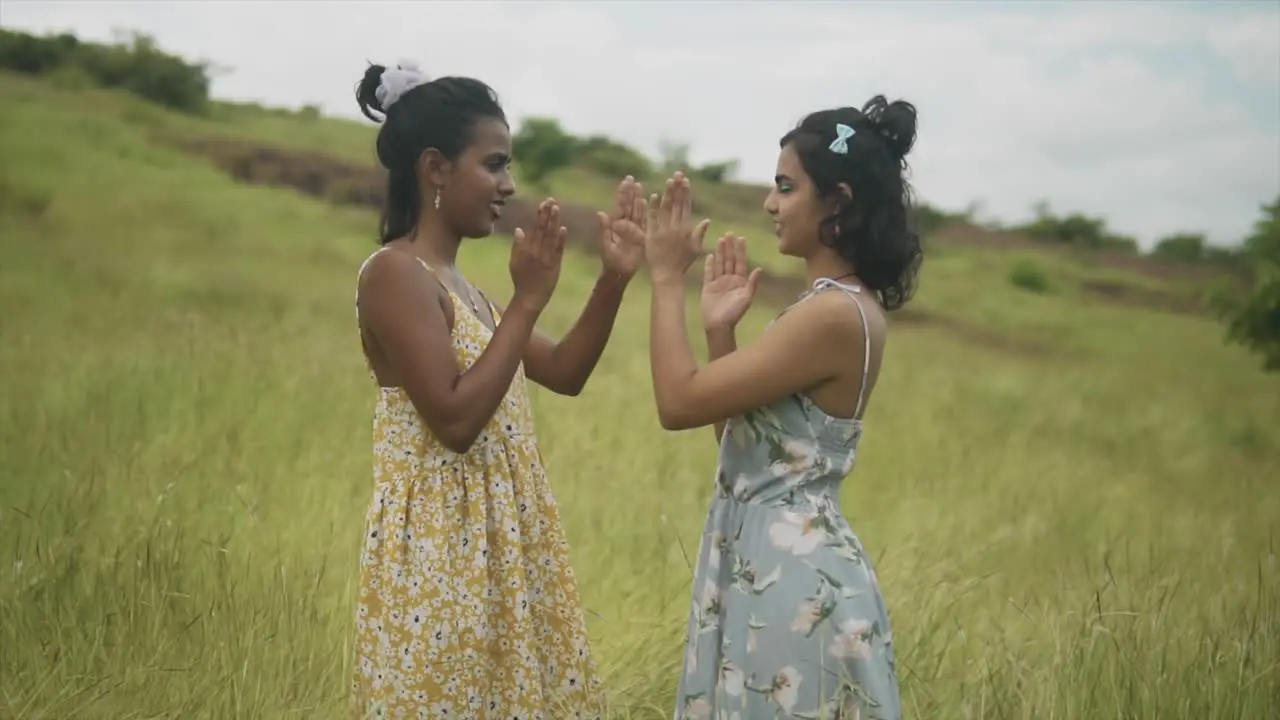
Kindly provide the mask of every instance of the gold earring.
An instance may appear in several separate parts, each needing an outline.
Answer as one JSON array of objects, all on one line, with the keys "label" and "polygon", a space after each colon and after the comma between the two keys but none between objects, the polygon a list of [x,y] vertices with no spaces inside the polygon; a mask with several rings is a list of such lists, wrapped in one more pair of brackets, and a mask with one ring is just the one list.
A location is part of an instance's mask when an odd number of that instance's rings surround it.
[{"label": "gold earring", "polygon": [[441,200],[440,190],[438,187],[434,199],[434,208],[438,210],[440,208]]}]

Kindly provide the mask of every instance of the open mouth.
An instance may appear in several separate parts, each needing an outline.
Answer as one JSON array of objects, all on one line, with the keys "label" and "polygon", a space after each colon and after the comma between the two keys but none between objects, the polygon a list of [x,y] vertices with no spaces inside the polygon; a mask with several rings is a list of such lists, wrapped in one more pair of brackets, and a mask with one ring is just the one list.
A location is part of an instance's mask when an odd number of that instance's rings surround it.
[{"label": "open mouth", "polygon": [[494,202],[489,205],[492,220],[496,220],[501,217],[502,209],[504,203],[500,202]]}]

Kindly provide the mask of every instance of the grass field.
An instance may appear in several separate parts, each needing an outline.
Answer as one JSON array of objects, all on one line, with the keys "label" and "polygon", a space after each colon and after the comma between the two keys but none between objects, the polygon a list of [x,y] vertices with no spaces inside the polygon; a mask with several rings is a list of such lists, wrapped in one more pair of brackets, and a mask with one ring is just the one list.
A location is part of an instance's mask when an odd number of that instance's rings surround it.
[{"label": "grass field", "polygon": [[[359,357],[351,298],[356,268],[373,246],[374,216],[368,212],[330,207],[285,190],[239,186],[206,163],[153,141],[152,134],[213,132],[213,122],[184,120],[99,93],[57,91],[0,75],[0,535],[0,718],[330,718],[345,711],[356,560],[370,487],[369,426],[374,391]],[[895,327],[857,470],[846,484],[843,508],[875,556],[893,617],[906,705],[911,718],[1180,719],[1274,718],[1280,711],[1280,484],[1280,381],[1259,372],[1257,360],[1221,342],[1221,329],[1207,319],[1106,305],[1063,288],[1030,295],[1007,282],[1009,257],[953,250],[928,259],[919,302],[969,330],[940,323]],[[584,587],[594,641],[617,718],[669,718],[678,671],[691,568],[715,464],[711,432],[665,433],[652,410],[647,361],[647,287],[635,283],[598,372],[580,399],[534,393],[540,437]],[[571,257],[543,326],[554,333],[567,327],[588,292],[596,267],[593,258]],[[463,264],[492,295],[508,292],[506,244],[495,238],[465,246]],[[271,139],[261,126],[221,121],[216,131]],[[742,335],[758,335],[774,309],[761,306],[750,315]],[[293,128],[280,119],[279,137],[331,132]],[[1044,259],[1055,279],[1077,270]]]}]

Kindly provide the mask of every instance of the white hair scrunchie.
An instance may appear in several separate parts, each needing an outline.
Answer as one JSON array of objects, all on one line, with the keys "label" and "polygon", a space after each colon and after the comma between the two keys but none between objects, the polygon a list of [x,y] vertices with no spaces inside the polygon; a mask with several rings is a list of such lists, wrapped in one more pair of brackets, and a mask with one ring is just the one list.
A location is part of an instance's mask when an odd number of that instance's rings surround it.
[{"label": "white hair scrunchie", "polygon": [[395,68],[387,68],[382,73],[379,86],[375,92],[375,96],[379,102],[384,113],[407,92],[415,87],[430,82],[430,78],[419,70],[418,66],[411,61],[400,61]]}]

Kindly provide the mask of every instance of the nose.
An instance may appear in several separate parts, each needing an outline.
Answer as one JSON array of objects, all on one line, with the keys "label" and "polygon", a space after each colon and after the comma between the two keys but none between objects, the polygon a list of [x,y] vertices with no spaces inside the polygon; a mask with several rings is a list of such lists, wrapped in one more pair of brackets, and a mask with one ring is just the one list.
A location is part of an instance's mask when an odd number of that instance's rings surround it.
[{"label": "nose", "polygon": [[766,196],[763,202],[763,208],[765,212],[772,216],[776,216],[777,212],[777,203],[774,194],[771,190]]},{"label": "nose", "polygon": [[508,172],[500,182],[497,189],[501,198],[505,200],[515,194],[516,188],[513,176]]}]

